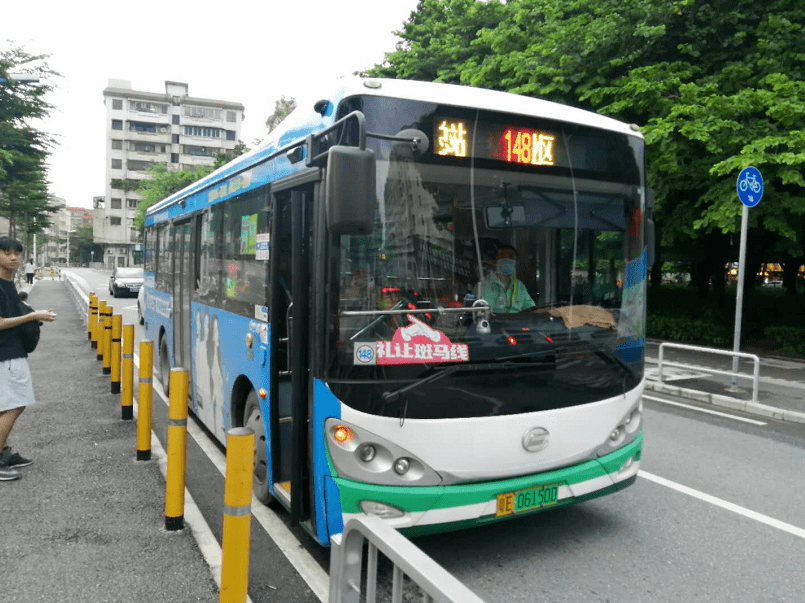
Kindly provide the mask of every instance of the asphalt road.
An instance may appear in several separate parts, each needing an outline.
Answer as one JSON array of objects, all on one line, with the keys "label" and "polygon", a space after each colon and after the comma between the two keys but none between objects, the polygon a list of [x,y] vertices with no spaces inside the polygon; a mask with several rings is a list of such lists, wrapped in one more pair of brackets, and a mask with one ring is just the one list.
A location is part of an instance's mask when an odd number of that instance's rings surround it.
[{"label": "asphalt road", "polygon": [[[604,602],[727,601],[802,601],[805,582],[801,564],[805,554],[805,524],[801,500],[805,479],[801,467],[805,445],[805,425],[709,404],[692,398],[647,390],[644,398],[646,435],[640,476],[635,485],[615,495],[487,527],[419,539],[414,542],[486,601]],[[201,453],[188,461],[188,486],[219,540],[221,476]],[[249,594],[255,603],[281,600],[274,589],[292,576],[271,578],[275,549],[262,522],[252,523],[261,543],[252,553]],[[767,387],[778,388],[765,402],[782,401],[798,409],[803,375],[798,366],[771,359],[762,371]],[[312,544],[300,530],[289,527],[283,513],[275,516],[296,542],[284,541],[280,548],[292,547],[300,554],[293,564],[315,563],[320,571],[327,568],[328,552]],[[97,293],[108,275],[94,271],[82,271]],[[117,312],[131,312],[136,317],[136,300],[111,300]],[[312,588],[302,600],[319,601]],[[302,576],[310,575],[310,568],[301,567]]]}]

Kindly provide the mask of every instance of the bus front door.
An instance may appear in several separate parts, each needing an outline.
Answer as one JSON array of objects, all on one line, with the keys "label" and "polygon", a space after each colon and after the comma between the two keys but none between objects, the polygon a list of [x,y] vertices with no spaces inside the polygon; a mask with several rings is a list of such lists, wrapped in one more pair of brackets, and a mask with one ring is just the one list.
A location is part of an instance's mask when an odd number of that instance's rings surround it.
[{"label": "bus front door", "polygon": [[271,370],[272,378],[270,430],[271,436],[271,460],[274,496],[290,510],[293,523],[303,523],[310,518],[310,505],[307,426],[308,422],[308,381],[309,267],[311,238],[309,234],[312,193],[312,187],[306,186],[272,193],[275,209],[275,232],[272,238],[271,269],[272,280],[271,309],[271,345],[272,353]]}]

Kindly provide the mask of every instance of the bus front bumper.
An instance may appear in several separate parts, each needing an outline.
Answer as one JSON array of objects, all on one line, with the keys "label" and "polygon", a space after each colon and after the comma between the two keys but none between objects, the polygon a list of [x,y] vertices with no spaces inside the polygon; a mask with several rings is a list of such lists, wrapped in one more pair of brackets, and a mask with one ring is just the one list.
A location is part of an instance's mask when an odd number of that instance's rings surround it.
[{"label": "bus front bumper", "polygon": [[[365,514],[360,504],[370,500],[402,511],[402,516],[386,518],[387,523],[408,535],[419,535],[442,532],[498,521],[581,502],[623,489],[635,482],[640,464],[643,436],[642,430],[636,439],[622,448],[598,459],[549,472],[489,482],[446,486],[412,487],[380,486],[339,478],[332,478],[339,489],[344,523],[351,517]],[[531,506],[520,512],[501,512],[501,498],[546,488],[551,492],[548,502]]]}]

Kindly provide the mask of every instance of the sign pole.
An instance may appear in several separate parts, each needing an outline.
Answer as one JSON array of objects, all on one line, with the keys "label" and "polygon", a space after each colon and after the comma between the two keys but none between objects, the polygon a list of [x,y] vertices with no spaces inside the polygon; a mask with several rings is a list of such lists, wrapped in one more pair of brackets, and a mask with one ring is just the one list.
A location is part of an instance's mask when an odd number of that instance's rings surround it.
[{"label": "sign pole", "polygon": [[[746,245],[748,225],[749,208],[754,207],[759,203],[763,195],[763,179],[759,170],[752,165],[741,170],[736,183],[736,191],[743,206],[740,244],[738,282],[737,286],[733,352],[740,352],[743,297],[746,257]],[[738,355],[733,356],[732,374],[730,382],[730,391],[740,391],[737,387],[737,376],[739,365]]]},{"label": "sign pole", "polygon": [[[748,224],[749,207],[743,204],[742,213],[742,218],[739,259],[738,278],[736,297],[736,307],[734,329],[734,339],[733,352],[740,352],[742,314],[746,251],[746,244]],[[730,384],[731,388],[737,388],[737,376],[739,360],[738,356],[733,356],[732,374]]]}]

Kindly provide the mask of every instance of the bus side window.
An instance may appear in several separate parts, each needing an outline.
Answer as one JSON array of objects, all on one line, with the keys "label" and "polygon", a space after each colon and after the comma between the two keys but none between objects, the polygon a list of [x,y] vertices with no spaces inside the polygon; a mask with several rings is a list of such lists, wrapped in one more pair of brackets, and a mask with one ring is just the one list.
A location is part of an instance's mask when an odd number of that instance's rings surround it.
[{"label": "bus side window", "polygon": [[223,272],[224,284],[221,288],[224,308],[253,319],[256,314],[255,306],[265,306],[267,302],[265,278],[267,262],[263,255],[258,255],[258,236],[269,232],[270,220],[268,203],[264,191],[259,190],[239,196],[226,204],[224,219],[224,257],[226,258]]}]

